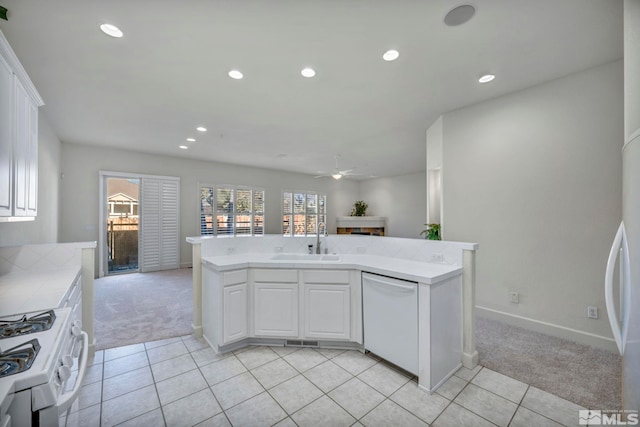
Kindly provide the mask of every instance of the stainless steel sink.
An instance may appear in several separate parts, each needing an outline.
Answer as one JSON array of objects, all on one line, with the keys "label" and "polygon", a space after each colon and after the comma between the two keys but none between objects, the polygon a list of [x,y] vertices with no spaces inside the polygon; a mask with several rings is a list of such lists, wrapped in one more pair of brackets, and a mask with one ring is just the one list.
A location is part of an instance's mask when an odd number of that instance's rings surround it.
[{"label": "stainless steel sink", "polygon": [[339,262],[341,259],[340,255],[326,254],[277,254],[271,258],[272,260],[291,261],[301,261],[328,262],[330,261],[335,262]]}]

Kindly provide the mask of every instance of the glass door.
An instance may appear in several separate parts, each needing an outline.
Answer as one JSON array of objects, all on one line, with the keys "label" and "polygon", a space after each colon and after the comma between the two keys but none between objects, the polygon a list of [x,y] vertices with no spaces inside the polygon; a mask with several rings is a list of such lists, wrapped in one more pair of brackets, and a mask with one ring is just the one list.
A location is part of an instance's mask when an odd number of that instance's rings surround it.
[{"label": "glass door", "polygon": [[139,178],[106,177],[106,220],[107,274],[114,274],[138,271],[139,241],[140,182]]}]

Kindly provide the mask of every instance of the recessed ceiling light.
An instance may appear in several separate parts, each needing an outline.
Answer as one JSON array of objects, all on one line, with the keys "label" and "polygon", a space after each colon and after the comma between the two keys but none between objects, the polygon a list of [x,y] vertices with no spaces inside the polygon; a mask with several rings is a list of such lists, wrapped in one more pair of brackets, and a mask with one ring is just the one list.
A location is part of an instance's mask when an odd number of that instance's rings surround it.
[{"label": "recessed ceiling light", "polygon": [[301,70],[302,77],[303,76],[309,78],[314,77],[316,74],[315,70],[309,67],[307,67]]},{"label": "recessed ceiling light", "polygon": [[180,145],[179,148],[184,150],[188,149],[188,146],[184,145]]},{"label": "recessed ceiling light", "polygon": [[444,19],[445,24],[448,26],[456,26],[461,25],[469,21],[474,15],[476,10],[474,6],[470,5],[461,5],[454,8],[447,13]]},{"label": "recessed ceiling light", "polygon": [[477,80],[481,83],[487,83],[492,81],[495,79],[495,75],[491,74],[487,74],[482,76]]},{"label": "recessed ceiling light", "polygon": [[100,29],[106,34],[110,36],[115,38],[119,38],[123,37],[123,33],[119,28],[114,25],[105,23],[105,24],[100,25]]},{"label": "recessed ceiling light", "polygon": [[194,142],[197,140],[194,138],[187,138],[186,141],[190,142]]},{"label": "recessed ceiling light", "polygon": [[396,60],[399,56],[399,52],[396,50],[392,49],[387,51],[383,54],[383,59],[386,61],[392,61]]},{"label": "recessed ceiling light", "polygon": [[243,74],[238,70],[232,70],[228,72],[229,77],[230,77],[234,79],[241,79],[243,78]]},{"label": "recessed ceiling light", "polygon": [[208,130],[204,127],[200,126],[196,128],[197,131],[201,132],[205,132]]}]

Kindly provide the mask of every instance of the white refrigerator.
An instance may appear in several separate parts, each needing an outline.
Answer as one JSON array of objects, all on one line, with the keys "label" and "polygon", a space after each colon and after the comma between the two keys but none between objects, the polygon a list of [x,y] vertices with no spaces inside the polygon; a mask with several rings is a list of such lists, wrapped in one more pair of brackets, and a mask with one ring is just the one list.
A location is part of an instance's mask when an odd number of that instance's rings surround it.
[{"label": "white refrigerator", "polygon": [[[622,320],[611,312],[609,316],[616,336],[616,326],[619,326],[619,348],[623,357],[623,408],[629,410],[640,410],[640,0],[624,0],[624,77],[625,143],[623,150],[623,220],[622,225],[626,235],[619,238],[622,248],[626,239],[627,255],[622,252],[622,282],[626,284],[621,287],[622,296],[620,306]],[[624,273],[626,260],[628,255],[628,271]],[[612,252],[616,250],[615,243]]]}]

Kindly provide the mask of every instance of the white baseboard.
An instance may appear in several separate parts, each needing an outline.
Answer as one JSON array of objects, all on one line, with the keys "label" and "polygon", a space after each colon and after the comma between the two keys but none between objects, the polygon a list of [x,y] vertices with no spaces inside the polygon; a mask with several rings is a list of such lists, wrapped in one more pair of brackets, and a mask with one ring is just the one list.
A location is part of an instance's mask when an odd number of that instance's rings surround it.
[{"label": "white baseboard", "polygon": [[577,342],[581,344],[587,345],[611,351],[618,353],[616,344],[613,338],[606,337],[562,326],[525,317],[480,306],[476,306],[476,313],[481,317],[500,321],[520,327],[560,338]]}]

